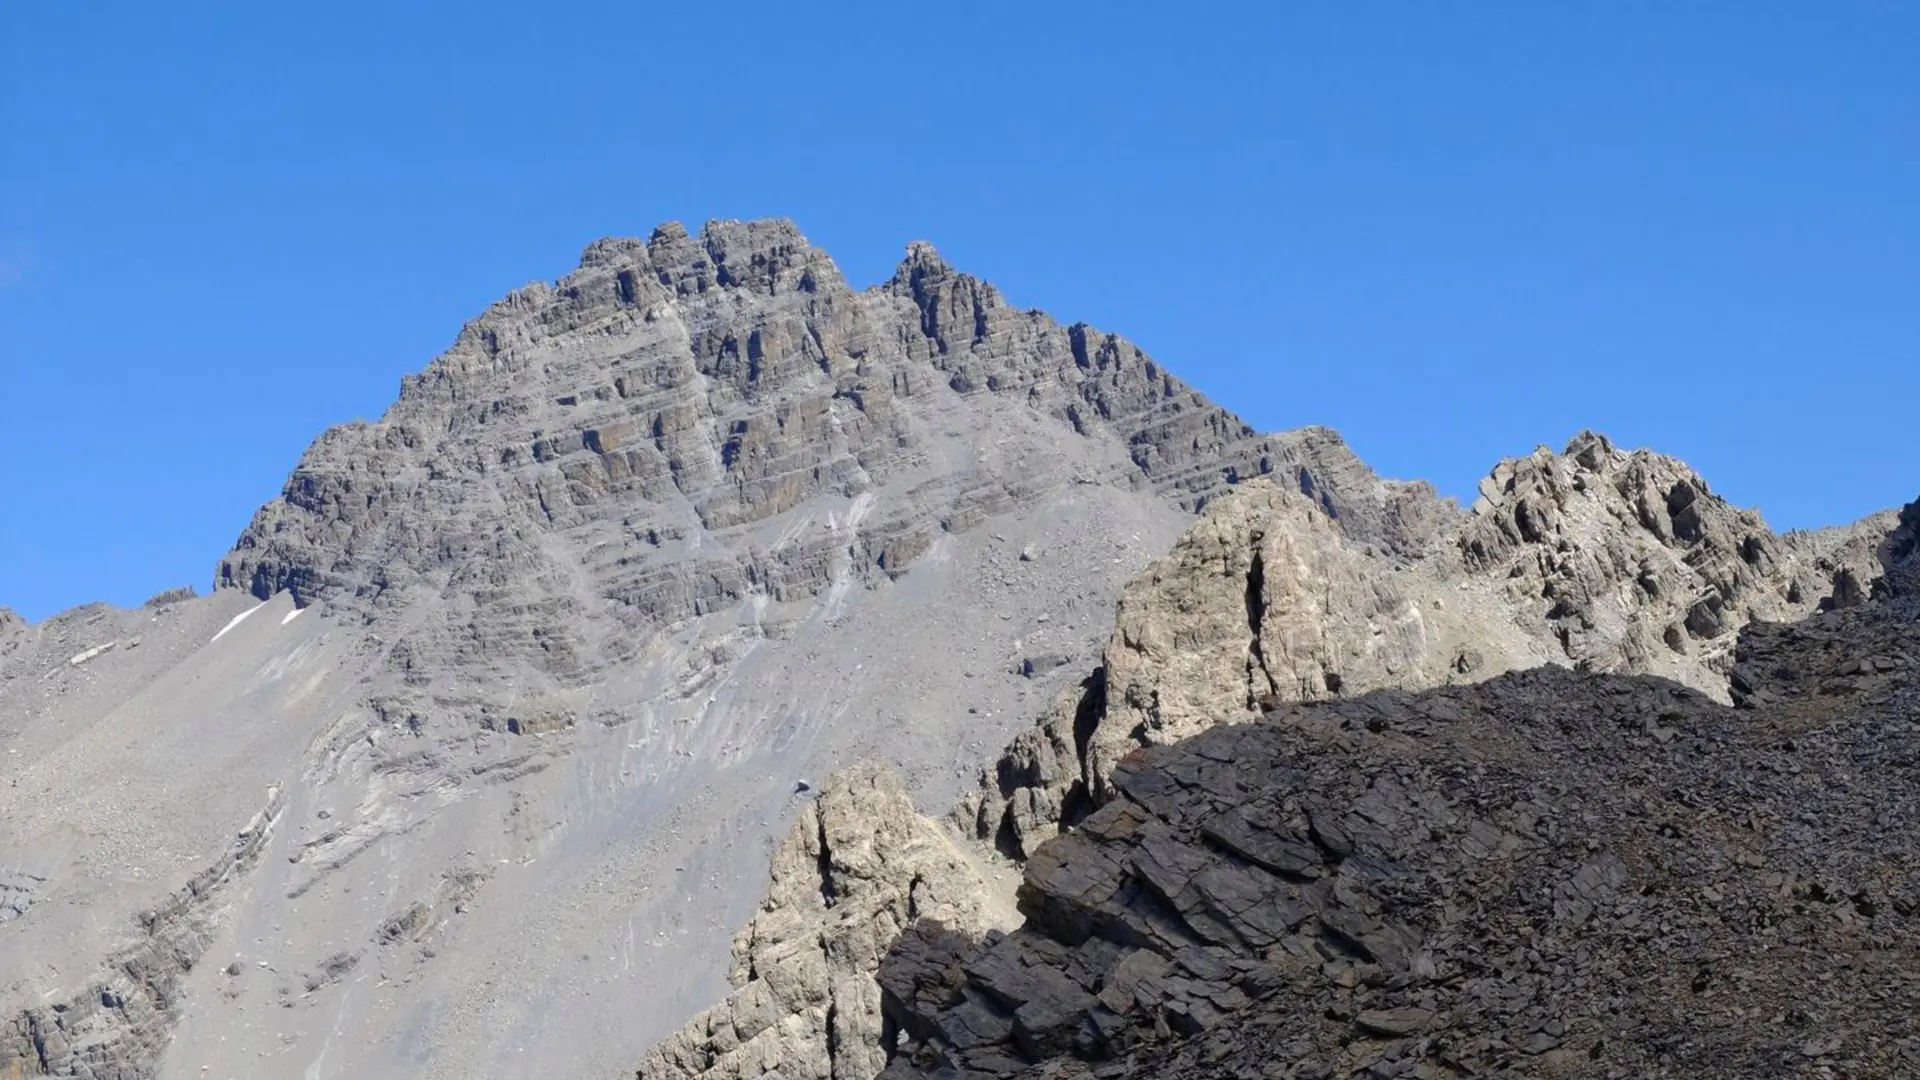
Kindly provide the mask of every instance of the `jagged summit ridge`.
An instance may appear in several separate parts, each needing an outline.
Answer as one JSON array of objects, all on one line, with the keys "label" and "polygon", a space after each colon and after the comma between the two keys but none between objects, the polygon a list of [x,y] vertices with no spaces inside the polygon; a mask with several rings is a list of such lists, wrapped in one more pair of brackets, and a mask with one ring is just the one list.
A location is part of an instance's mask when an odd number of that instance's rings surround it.
[{"label": "jagged summit ridge", "polygon": [[[224,587],[308,586],[317,596],[338,594],[342,583],[320,568],[281,565],[264,554],[295,515],[273,512],[284,505],[316,513],[315,487],[349,446],[383,460],[398,450],[453,447],[461,437],[538,410],[537,402],[507,393],[555,350],[585,354],[562,370],[539,372],[550,383],[583,382],[580,392],[553,394],[555,404],[579,407],[582,393],[601,402],[641,400],[646,375],[679,411],[654,409],[662,400],[603,410],[649,421],[628,435],[651,440],[676,495],[696,502],[703,524],[715,529],[780,512],[781,502],[714,490],[723,481],[750,488],[755,477],[734,464],[768,425],[792,421],[795,408],[836,404],[836,418],[861,428],[846,434],[849,450],[868,450],[872,432],[892,432],[893,406],[927,395],[936,376],[958,395],[986,391],[1015,399],[1085,434],[1106,427],[1121,437],[1134,468],[1150,483],[1196,501],[1242,478],[1270,473],[1302,455],[1293,444],[1311,441],[1331,505],[1362,469],[1329,428],[1268,439],[1195,393],[1125,339],[1078,324],[1062,327],[1040,312],[1011,309],[992,285],[950,268],[925,242],[915,242],[889,281],[853,294],[828,255],[810,245],[789,221],[711,222],[695,237],[675,223],[662,226],[647,240],[603,239],[587,247],[577,270],[552,285],[537,283],[512,293],[462,329],[452,349],[404,383],[400,401],[382,422],[332,429],[303,460],[284,492],[245,533],[216,576]],[[526,455],[578,452],[609,433],[555,414],[553,441],[539,448],[498,447],[505,466]],[[1399,541],[1405,531],[1366,522],[1355,530]],[[417,424],[429,416],[446,422],[441,432]],[[775,407],[772,419],[755,414],[754,405]],[[889,463],[862,459],[862,469]]]},{"label": "jagged summit ridge", "polygon": [[856,294],[830,259],[787,221],[715,221],[695,235],[664,225],[647,240],[598,240],[566,278],[516,291],[465,327],[450,350],[404,384],[400,399],[381,421],[332,429],[301,459],[279,500],[264,506],[219,567],[217,585],[267,596],[281,590],[370,618],[428,597],[453,609],[434,649],[519,657],[546,679],[575,683],[633,655],[660,628],[747,602],[788,604],[842,585],[900,576],[945,536],[1074,484],[1143,489],[1190,510],[1244,478],[1278,473],[1316,496],[1355,538],[1395,551],[1417,546],[1425,519],[1448,512],[1427,486],[1382,483],[1326,428],[1261,437],[1117,336],[1010,307],[991,285],[951,269],[925,244],[914,244],[890,280]]}]

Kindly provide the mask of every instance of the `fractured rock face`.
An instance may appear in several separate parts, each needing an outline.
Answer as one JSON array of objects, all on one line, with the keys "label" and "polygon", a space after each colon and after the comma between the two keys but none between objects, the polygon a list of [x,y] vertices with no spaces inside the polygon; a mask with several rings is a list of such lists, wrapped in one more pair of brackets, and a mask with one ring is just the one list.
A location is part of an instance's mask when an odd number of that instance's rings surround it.
[{"label": "fractured rock face", "polygon": [[1890,523],[1871,520],[1847,536],[1776,537],[1754,512],[1735,509],[1713,495],[1703,480],[1681,463],[1649,452],[1621,453],[1601,436],[1586,434],[1574,440],[1560,456],[1542,452],[1500,465],[1484,482],[1475,517],[1458,542],[1468,570],[1507,579],[1506,593],[1524,610],[1529,607],[1553,629],[1570,661],[1585,671],[1655,671],[1704,688],[1727,673],[1735,633],[1755,619],[1796,618],[1840,603],[1850,581],[1879,571],[1874,549]]},{"label": "fractured rock face", "polygon": [[[1397,558],[1358,544],[1312,503],[1291,490],[1255,483],[1214,502],[1170,553],[1129,586],[1122,597],[1094,696],[1058,706],[1039,721],[1038,734],[1019,737],[954,814],[963,828],[1022,858],[1076,802],[1081,813],[1107,798],[1107,774],[1132,749],[1183,739],[1219,723],[1251,719],[1266,705],[1483,680],[1506,671],[1553,663],[1584,671],[1658,673],[1724,700],[1738,630],[1752,621],[1796,618],[1838,606],[1884,577],[1895,516],[1883,513],[1846,528],[1776,537],[1754,513],[1729,507],[1683,464],[1645,451],[1621,452],[1599,435],[1583,434],[1558,455],[1543,450],[1495,468],[1470,516],[1437,519],[1450,528]],[[1053,757],[1038,765],[1043,744]]]},{"label": "fractured rock face", "polygon": [[885,1066],[878,987],[872,976],[885,952],[914,919],[928,918],[976,932],[1012,925],[1011,885],[934,821],[921,817],[892,771],[868,764],[836,776],[804,810],[773,858],[771,889],[760,914],[734,938],[733,994],[650,1051],[638,1072],[642,1080],[671,1080],[681,1077],[739,1078],[775,1073],[790,1078],[868,1080]]}]

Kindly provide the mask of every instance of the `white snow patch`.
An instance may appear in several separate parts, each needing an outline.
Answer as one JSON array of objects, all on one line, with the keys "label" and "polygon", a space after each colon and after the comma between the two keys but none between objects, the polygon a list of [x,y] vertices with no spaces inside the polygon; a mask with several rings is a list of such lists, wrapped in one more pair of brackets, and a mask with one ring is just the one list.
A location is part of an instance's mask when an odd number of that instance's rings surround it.
[{"label": "white snow patch", "polygon": [[214,636],[209,643],[217,642],[220,638],[233,629],[248,617],[265,606],[267,602],[263,601],[234,617],[218,632]]},{"label": "white snow patch", "polygon": [[69,658],[68,662],[70,666],[76,667],[116,647],[118,641],[110,641],[104,644],[90,648]]},{"label": "white snow patch", "polygon": [[871,491],[863,491],[856,495],[848,509],[848,515],[845,526],[849,531],[857,532],[859,527],[869,515],[875,503],[875,497]]},{"label": "white snow patch", "polygon": [[305,610],[305,608],[297,607],[290,610],[281,620],[281,625],[286,625],[290,623]]}]

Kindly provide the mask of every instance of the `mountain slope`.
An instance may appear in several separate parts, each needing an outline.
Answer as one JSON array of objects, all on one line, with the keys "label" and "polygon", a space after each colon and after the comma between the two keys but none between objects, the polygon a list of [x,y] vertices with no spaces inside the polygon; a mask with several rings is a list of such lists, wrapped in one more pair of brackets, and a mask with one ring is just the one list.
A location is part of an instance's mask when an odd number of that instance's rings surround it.
[{"label": "mountain slope", "polygon": [[[1423,487],[1380,482],[1324,429],[1259,437],[1119,338],[1021,310],[917,244],[888,282],[859,293],[789,223],[719,223],[592,245],[567,278],[518,291],[473,322],[377,422],[344,425],[321,436],[218,567],[216,593],[137,612],[81,611],[38,626],[5,625],[0,696],[14,782],[0,788],[6,921],[0,921],[0,1067],[63,1075],[613,1075],[725,987],[727,935],[753,911],[772,846],[810,779],[861,757],[901,767],[913,798],[939,806],[957,796],[979,760],[1094,659],[1120,585],[1184,529],[1192,510],[1247,476],[1270,475],[1313,494],[1359,543],[1411,552],[1448,508]],[[176,911],[157,938],[147,911]]]}]

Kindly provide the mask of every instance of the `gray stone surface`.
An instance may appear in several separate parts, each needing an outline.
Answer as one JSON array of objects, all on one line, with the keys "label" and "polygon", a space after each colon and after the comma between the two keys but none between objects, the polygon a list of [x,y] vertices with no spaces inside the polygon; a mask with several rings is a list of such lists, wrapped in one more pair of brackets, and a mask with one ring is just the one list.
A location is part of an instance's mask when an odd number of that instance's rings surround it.
[{"label": "gray stone surface", "polygon": [[1013,923],[1012,876],[960,842],[937,822],[920,816],[891,769],[863,764],[835,777],[802,812],[772,861],[770,890],[760,912],[733,940],[733,994],[650,1051],[637,1073],[642,1080],[695,1074],[733,1078],[767,1075],[824,1079],[877,1075],[885,1063],[879,990],[871,975],[905,928],[922,917],[977,931]]},{"label": "gray stone surface", "polygon": [[1383,485],[1324,429],[1262,437],[1188,388],[1124,339],[1008,306],[993,287],[950,269],[928,245],[915,244],[890,281],[864,294],[850,290],[831,261],[785,222],[713,222],[697,238],[666,225],[646,241],[600,241],[566,279],[517,292],[466,328],[454,348],[407,384],[385,419],[331,430],[298,465],[281,499],[265,506],[220,567],[220,583],[265,598],[281,590],[364,617],[433,601],[446,610],[413,634],[441,660],[519,659],[554,686],[589,678],[633,657],[661,628],[758,598],[776,606],[908,571],[946,535],[967,531],[990,515],[1026,510],[1072,484],[1150,490],[1191,509],[1239,479],[1275,474],[1316,494],[1352,534],[1391,548],[1409,544],[1438,503],[1424,486]]}]

